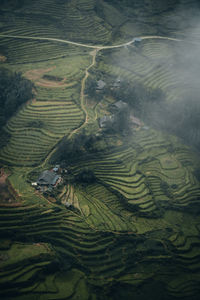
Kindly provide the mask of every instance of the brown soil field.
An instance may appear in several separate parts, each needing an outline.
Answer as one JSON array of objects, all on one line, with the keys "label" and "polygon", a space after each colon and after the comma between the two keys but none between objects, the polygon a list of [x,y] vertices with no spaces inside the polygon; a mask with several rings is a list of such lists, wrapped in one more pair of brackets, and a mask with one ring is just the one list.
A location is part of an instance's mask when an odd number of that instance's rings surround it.
[{"label": "brown soil field", "polygon": [[8,188],[8,186],[6,182],[6,180],[8,176],[8,174],[4,173],[4,171],[2,168],[0,171],[0,205],[7,205],[7,204],[11,205],[16,204],[16,200],[14,198],[11,194]]},{"label": "brown soil field", "polygon": [[44,87],[52,88],[63,87],[69,86],[69,84],[66,84],[66,78],[63,78],[61,81],[55,80],[44,79],[43,76],[45,74],[55,69],[56,67],[57,66],[52,66],[52,67],[45,69],[36,69],[27,71],[24,75],[26,78],[34,82],[35,84],[36,85]]},{"label": "brown soil field", "polygon": [[7,59],[8,58],[0,54],[0,62],[5,62]]}]

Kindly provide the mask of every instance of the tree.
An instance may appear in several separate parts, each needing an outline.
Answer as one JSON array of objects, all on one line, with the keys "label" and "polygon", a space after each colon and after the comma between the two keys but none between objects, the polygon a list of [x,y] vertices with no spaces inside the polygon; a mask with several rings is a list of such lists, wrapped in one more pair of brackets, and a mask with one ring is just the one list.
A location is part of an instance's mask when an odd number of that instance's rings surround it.
[{"label": "tree", "polygon": [[92,170],[88,168],[84,168],[79,174],[75,176],[75,182],[80,183],[87,184],[92,183],[96,181],[96,178]]},{"label": "tree", "polygon": [[159,103],[163,101],[164,101],[165,97],[163,92],[159,89],[151,89],[146,87],[142,84],[136,81],[135,82],[123,81],[122,81],[119,89],[114,89],[110,91],[111,95],[118,101],[123,101],[129,104],[129,106],[133,108],[136,111],[138,115],[142,115],[144,113],[146,105],[150,103],[152,104],[155,103]]},{"label": "tree", "polygon": [[0,107],[6,120],[10,118],[16,111],[20,105],[24,103],[33,97],[32,90],[33,88],[33,84],[28,80],[24,78],[20,72],[16,73],[12,73],[12,72],[4,68],[3,68],[1,69],[0,70]]},{"label": "tree", "polygon": [[22,73],[13,73],[9,70],[4,68],[0,68],[0,113],[1,111],[0,118],[0,133],[1,141],[0,148],[4,145],[7,140],[5,137],[5,133],[2,128],[6,123],[11,116],[15,113],[20,106],[21,105],[33,97],[32,91],[33,87],[33,84],[22,76]]}]

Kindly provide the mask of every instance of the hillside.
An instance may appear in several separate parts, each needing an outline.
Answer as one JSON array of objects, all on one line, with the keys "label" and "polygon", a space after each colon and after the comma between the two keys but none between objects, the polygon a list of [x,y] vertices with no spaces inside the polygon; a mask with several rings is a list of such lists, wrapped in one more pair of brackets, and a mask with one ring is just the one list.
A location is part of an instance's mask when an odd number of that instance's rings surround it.
[{"label": "hillside", "polygon": [[[21,72],[24,82],[32,81],[33,97],[25,101],[4,124],[4,133],[9,137],[0,149],[0,267],[0,296],[4,299],[69,299],[74,300],[163,299],[167,300],[184,299],[198,300],[200,288],[200,221],[199,217],[200,181],[200,133],[199,114],[200,110],[199,93],[199,58],[200,32],[199,21],[200,9],[198,1],[192,0],[162,1],[144,0],[140,1],[118,0],[60,0],[12,1],[0,1],[0,69],[4,68],[14,72]],[[50,180],[46,174],[61,182],[54,186],[45,186],[44,181]],[[113,113],[112,108],[117,103],[125,103],[126,108]],[[101,126],[105,120],[109,120],[106,125]]]}]

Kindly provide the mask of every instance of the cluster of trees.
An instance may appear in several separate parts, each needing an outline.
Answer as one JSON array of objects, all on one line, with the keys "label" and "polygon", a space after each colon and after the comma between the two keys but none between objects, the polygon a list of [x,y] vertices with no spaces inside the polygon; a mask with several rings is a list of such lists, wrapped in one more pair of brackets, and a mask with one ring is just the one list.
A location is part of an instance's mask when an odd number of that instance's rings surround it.
[{"label": "cluster of trees", "polygon": [[133,108],[137,115],[141,117],[144,117],[147,112],[147,105],[152,104],[157,104],[164,101],[165,100],[165,96],[161,89],[157,89],[159,88],[154,89],[148,88],[143,85],[143,84],[136,81],[134,83],[126,81],[122,81],[120,84],[120,88],[115,89],[115,88],[110,90],[111,95],[118,101],[121,100],[125,102],[129,105],[129,107]]},{"label": "cluster of trees", "polygon": [[[105,94],[112,96],[117,101],[121,100],[129,104],[129,108],[133,108],[134,114],[142,119],[146,123],[160,130],[161,129],[178,136],[182,138],[187,144],[192,145],[199,149],[200,149],[200,108],[199,93],[196,91],[191,91],[182,98],[172,103],[167,103],[165,100],[165,95],[161,89],[151,89],[136,81],[134,83],[122,80],[118,88],[113,88],[112,83],[108,82],[114,82],[114,79],[110,80],[107,77],[106,82],[107,84],[103,90],[98,93],[96,91],[96,81],[93,79],[89,79],[87,87],[87,91],[88,95],[97,101],[102,99]],[[118,132],[122,131],[128,127],[128,120],[126,112],[117,115],[115,122],[112,126]]]},{"label": "cluster of trees", "polygon": [[3,7],[8,8],[6,7],[17,9],[21,7],[24,3],[26,1],[22,0],[1,0],[0,2],[1,4],[1,8],[5,8]]},{"label": "cluster of trees", "polygon": [[106,131],[110,131],[114,133],[126,135],[129,133],[130,133],[130,108],[127,104],[127,106],[122,108],[115,111],[114,112],[111,106],[110,110],[113,115],[114,120],[113,121],[110,127],[106,128]]},{"label": "cluster of trees", "polygon": [[86,84],[85,93],[89,95],[92,98],[96,98],[94,99],[98,100],[102,99],[102,93],[97,94],[99,93],[96,92],[97,83],[97,79],[89,77],[86,82]]},{"label": "cluster of trees", "polygon": [[163,10],[171,9],[177,5],[178,3],[179,5],[180,0],[163,0],[161,4],[161,1],[159,0],[117,0],[104,0],[110,4],[116,5],[118,7],[122,9],[125,7],[132,8],[136,8],[141,7],[146,10],[147,10],[151,13],[153,13],[159,9],[160,9],[162,13],[162,9]]},{"label": "cluster of trees", "polygon": [[159,89],[150,89],[146,88],[141,84],[136,82],[134,85],[124,82],[119,90],[113,90],[112,92],[114,97],[118,100],[122,100],[126,102],[133,108],[135,113],[147,123],[151,126],[155,127],[159,130],[163,130],[173,134],[181,138],[189,145],[195,146],[196,148],[200,150],[200,98],[197,89],[190,91],[183,96],[182,99],[178,99],[172,103],[165,101],[165,94]]},{"label": "cluster of trees", "polygon": [[145,88],[141,83],[135,83],[134,85],[124,82],[123,87],[118,90],[112,90],[113,94],[116,99],[125,101],[133,108],[135,113],[147,123],[151,126],[155,127],[159,130],[163,130],[182,138],[187,144],[194,146],[200,149],[200,104],[199,93],[196,91],[191,91],[185,94],[182,99],[178,99],[172,103],[165,101],[165,94],[159,89],[151,89]]},{"label": "cluster of trees", "polygon": [[182,99],[178,99],[174,102],[170,103],[165,101],[165,95],[161,89],[152,89],[146,88],[143,84],[136,82],[132,84],[128,82],[122,82],[120,88],[111,90],[112,95],[115,99],[124,101],[129,104],[129,106],[133,108],[135,113],[146,123],[160,130],[161,129],[182,138],[188,145],[194,146],[200,150],[200,102],[198,89],[191,90],[186,93],[185,94]]},{"label": "cluster of trees", "polygon": [[166,104],[168,105],[163,105],[159,111],[160,114],[153,119],[157,119],[157,123],[160,128],[180,137],[189,145],[195,146],[199,151],[200,149],[200,99],[198,95],[191,92],[191,94],[185,94],[184,99],[177,99],[177,102]]},{"label": "cluster of trees", "polygon": [[0,106],[1,110],[0,123],[1,128],[6,122],[16,111],[20,105],[21,105],[33,97],[32,91],[33,87],[33,84],[28,80],[24,78],[23,77],[21,73],[12,73],[12,72],[8,70],[3,68],[4,69],[0,69]]},{"label": "cluster of trees", "polygon": [[129,106],[133,108],[136,112],[138,116],[143,117],[147,112],[147,105],[152,104],[157,104],[162,102],[165,100],[165,96],[162,90],[158,88],[153,88],[155,89],[145,87],[143,84],[137,81],[131,82],[124,80],[121,81],[118,87],[113,87],[113,84],[116,80],[116,78],[108,79],[105,80],[107,84],[100,92],[96,91],[97,84],[97,80],[90,78],[87,80],[86,92],[89,96],[97,101],[101,100],[105,94],[111,96],[116,99],[116,102],[120,100],[129,104]]},{"label": "cluster of trees", "polygon": [[87,168],[84,168],[75,176],[74,181],[75,183],[84,184],[89,184],[93,183],[97,180],[95,175],[93,171],[93,170],[90,169],[86,167]]},{"label": "cluster of trees", "polygon": [[94,153],[99,151],[99,147],[94,144],[97,142],[103,139],[103,136],[96,136],[95,134],[89,135],[86,134],[84,130],[78,134],[74,135],[70,140],[65,137],[61,142],[58,147],[58,149],[55,153],[52,158],[52,164],[54,164],[60,162],[66,162],[67,165],[84,157],[88,154]]},{"label": "cluster of trees", "polygon": [[33,97],[32,88],[33,90],[33,84],[28,80],[24,78],[21,73],[14,73],[2,67],[0,70],[0,134],[1,140],[0,147],[2,147],[7,141],[9,137],[3,130],[3,127],[11,116],[14,114],[21,105]]}]

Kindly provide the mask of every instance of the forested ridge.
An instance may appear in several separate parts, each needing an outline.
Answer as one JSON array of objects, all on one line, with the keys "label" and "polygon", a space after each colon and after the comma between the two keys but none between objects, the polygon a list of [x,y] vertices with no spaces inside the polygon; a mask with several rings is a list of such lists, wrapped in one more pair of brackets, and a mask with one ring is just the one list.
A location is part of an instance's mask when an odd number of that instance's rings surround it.
[{"label": "forested ridge", "polygon": [[0,147],[2,147],[7,141],[10,135],[4,131],[3,127],[6,123],[11,117],[19,108],[23,103],[25,103],[33,97],[33,83],[23,77],[21,72],[12,72],[4,68],[0,68],[0,132],[1,140]]},{"label": "forested ridge", "polygon": [[33,84],[22,76],[22,73],[17,72],[13,73],[7,69],[1,68],[0,71],[0,106],[1,110],[0,123],[1,128],[6,122],[16,111],[19,107],[21,105],[32,98],[33,94],[32,92],[33,86]]}]

